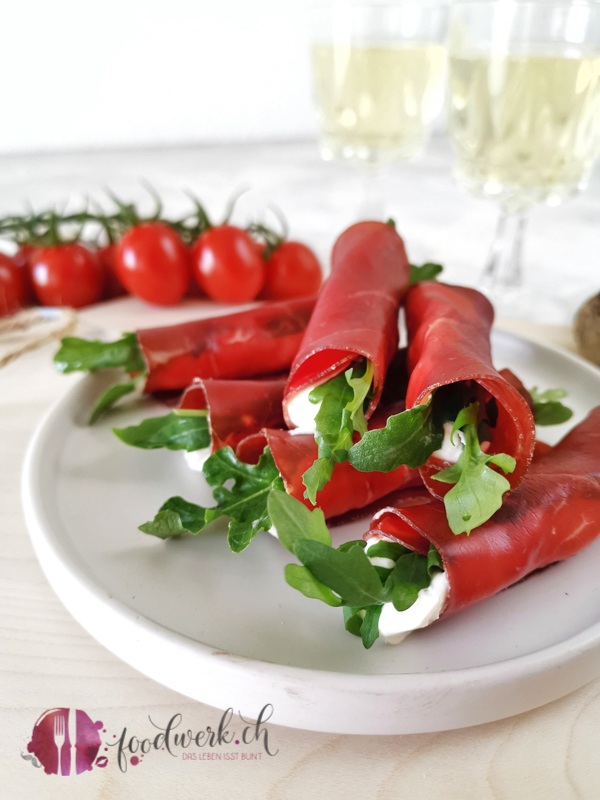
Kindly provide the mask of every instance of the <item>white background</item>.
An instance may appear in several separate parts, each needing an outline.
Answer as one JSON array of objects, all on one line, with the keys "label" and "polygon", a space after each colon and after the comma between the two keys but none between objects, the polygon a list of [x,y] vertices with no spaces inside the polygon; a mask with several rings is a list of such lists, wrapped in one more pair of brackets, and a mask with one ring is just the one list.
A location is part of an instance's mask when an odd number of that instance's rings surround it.
[{"label": "white background", "polygon": [[263,138],[292,139],[312,135],[315,129],[311,105],[306,10],[306,0],[62,0],[2,0],[1,13],[3,27],[0,54],[3,118],[0,128],[0,154],[139,145],[161,145],[253,140]]}]

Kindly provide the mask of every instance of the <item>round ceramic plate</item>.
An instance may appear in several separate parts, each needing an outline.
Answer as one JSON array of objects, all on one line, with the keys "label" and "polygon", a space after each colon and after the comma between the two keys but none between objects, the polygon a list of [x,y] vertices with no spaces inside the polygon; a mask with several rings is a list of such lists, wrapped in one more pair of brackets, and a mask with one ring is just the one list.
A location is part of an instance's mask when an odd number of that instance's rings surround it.
[{"label": "round ceramic plate", "polygon": [[[110,431],[159,412],[151,400],[123,406],[90,428],[85,420],[107,376],[91,375],[76,383],[42,422],[29,448],[24,471],[24,508],[35,549],[52,587],[75,618],[108,649],[147,676],[185,695],[221,709],[230,708],[255,719],[266,704],[273,705],[272,723],[313,730],[357,734],[393,734],[444,730],[497,720],[550,702],[600,675],[600,607],[597,590],[600,561],[600,539],[572,560],[547,568],[474,608],[409,636],[399,647],[378,642],[369,651],[343,628],[341,611],[305,598],[286,584],[282,572],[292,558],[271,536],[260,534],[241,555],[229,552],[222,523],[198,537],[165,542],[138,532],[138,525],[152,518],[163,501],[175,493],[208,506],[212,501],[199,475],[188,470],[181,453],[132,449],[119,442]],[[566,387],[575,416],[568,424],[542,430],[545,440],[556,441],[600,400],[600,371],[574,357],[498,331],[494,336],[495,364],[510,367],[529,385],[543,388]],[[365,529],[366,518],[335,530],[335,537],[359,537]]]}]

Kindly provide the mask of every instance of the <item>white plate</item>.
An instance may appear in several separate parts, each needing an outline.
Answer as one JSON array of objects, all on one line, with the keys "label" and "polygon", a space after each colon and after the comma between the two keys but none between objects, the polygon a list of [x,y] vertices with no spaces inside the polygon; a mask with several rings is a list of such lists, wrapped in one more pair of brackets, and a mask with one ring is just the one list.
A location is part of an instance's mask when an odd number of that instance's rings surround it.
[{"label": "white plate", "polygon": [[[110,651],[149,677],[185,695],[221,709],[231,708],[255,719],[265,704],[273,705],[272,723],[314,730],[355,734],[392,734],[444,730],[497,720],[550,702],[600,675],[600,607],[597,590],[600,561],[600,538],[585,551],[568,562],[552,566],[470,610],[414,634],[397,648],[378,642],[368,651],[342,627],[341,611],[304,598],[284,582],[283,567],[291,558],[271,536],[261,534],[244,553],[234,555],[228,549],[221,524],[203,536],[165,543],[137,531],[137,525],[153,517],[160,504],[173,493],[206,504],[210,499],[179,453],[140,450],[123,445],[110,433],[110,427],[131,424],[156,411],[149,400],[116,412],[91,428],[84,422],[105,378],[87,375],[44,418],[30,446],[24,470],[24,508],[35,549],[52,587],[75,618]],[[494,333],[496,365],[512,367],[528,385],[567,387],[577,423],[600,399],[600,371],[578,359],[505,333]],[[561,438],[570,424],[542,430],[549,441]],[[365,524],[358,522],[334,535],[361,536]]]}]

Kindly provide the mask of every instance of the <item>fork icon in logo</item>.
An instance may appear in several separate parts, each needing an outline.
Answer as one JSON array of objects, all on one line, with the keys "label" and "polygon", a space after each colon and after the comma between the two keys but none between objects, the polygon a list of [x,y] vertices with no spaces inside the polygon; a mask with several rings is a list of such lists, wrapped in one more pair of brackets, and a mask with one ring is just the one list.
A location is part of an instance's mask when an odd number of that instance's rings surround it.
[{"label": "fork icon in logo", "polygon": [[101,721],[94,722],[85,711],[74,708],[53,708],[43,713],[35,724],[27,750],[34,755],[44,768],[45,773],[61,776],[78,775],[93,768],[101,743],[99,731],[104,727]]},{"label": "fork icon in logo", "polygon": [[[66,737],[65,732],[65,721],[62,714],[57,714],[54,718],[54,723],[53,727],[54,735],[54,741],[57,751],[57,774],[61,775],[65,774],[62,762],[62,752]],[[70,770],[70,762],[69,764],[69,772]]]}]

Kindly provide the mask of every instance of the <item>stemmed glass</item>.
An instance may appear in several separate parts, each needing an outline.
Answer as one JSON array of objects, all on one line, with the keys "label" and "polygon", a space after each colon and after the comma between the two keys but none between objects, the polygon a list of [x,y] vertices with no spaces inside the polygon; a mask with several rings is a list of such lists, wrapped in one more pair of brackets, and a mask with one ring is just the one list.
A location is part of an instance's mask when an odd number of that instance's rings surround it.
[{"label": "stemmed glass", "polygon": [[490,294],[501,316],[535,315],[543,306],[552,309],[552,297],[531,296],[523,286],[522,253],[528,211],[536,204],[556,205],[586,186],[600,148],[600,4],[591,0],[455,0],[450,10],[448,38],[449,74],[449,130],[455,153],[455,176],[460,183],[478,195],[494,199],[500,206],[501,211],[489,259],[482,275],[482,288]]},{"label": "stemmed glass", "polygon": [[377,181],[383,165],[394,161],[414,159],[422,153],[427,143],[433,123],[443,104],[445,84],[445,45],[447,2],[440,0],[318,0],[311,5],[311,56],[314,98],[320,132],[320,153],[325,160],[338,159],[359,164],[366,178],[364,211],[383,212]]}]

